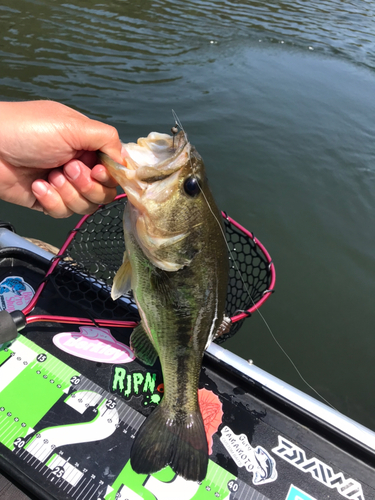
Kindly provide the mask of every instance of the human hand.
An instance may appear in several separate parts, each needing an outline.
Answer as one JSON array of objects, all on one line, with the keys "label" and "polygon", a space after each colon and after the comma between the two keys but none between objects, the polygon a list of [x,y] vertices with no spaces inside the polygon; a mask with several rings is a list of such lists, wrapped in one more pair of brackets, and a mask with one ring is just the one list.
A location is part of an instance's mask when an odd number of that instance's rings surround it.
[{"label": "human hand", "polygon": [[60,103],[52,101],[30,101],[26,102],[0,102],[0,198],[6,201],[38,210],[57,218],[67,217],[74,213],[84,214],[93,212],[99,204],[111,202],[116,194],[116,182],[108,173],[104,166],[99,163],[95,151],[100,149],[116,161],[121,162],[121,144],[115,128],[90,118]]}]

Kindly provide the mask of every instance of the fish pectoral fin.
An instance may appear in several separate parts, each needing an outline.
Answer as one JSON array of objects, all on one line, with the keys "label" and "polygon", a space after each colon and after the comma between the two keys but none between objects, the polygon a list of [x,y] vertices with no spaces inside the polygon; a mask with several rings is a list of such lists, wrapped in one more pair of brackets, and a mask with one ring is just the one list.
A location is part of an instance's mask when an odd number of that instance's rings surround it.
[{"label": "fish pectoral fin", "polygon": [[125,251],[123,262],[116,274],[114,278],[112,287],[111,292],[111,296],[114,301],[131,290],[131,273],[132,272],[131,265],[126,252]]},{"label": "fish pectoral fin", "polygon": [[158,357],[158,354],[156,350],[141,323],[133,329],[130,339],[130,346],[137,358],[141,361],[147,365],[152,366],[155,362]]}]

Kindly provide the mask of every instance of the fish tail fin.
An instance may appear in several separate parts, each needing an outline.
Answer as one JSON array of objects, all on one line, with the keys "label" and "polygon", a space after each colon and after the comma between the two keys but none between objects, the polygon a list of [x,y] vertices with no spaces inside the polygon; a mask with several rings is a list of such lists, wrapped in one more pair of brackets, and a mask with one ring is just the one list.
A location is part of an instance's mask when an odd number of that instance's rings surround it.
[{"label": "fish tail fin", "polygon": [[181,411],[174,415],[160,404],[146,420],[137,433],[131,452],[131,465],[134,471],[141,474],[150,474],[158,471],[170,464],[174,472],[188,480],[201,481],[206,477],[208,462],[208,446],[202,417],[199,409],[189,414]]}]

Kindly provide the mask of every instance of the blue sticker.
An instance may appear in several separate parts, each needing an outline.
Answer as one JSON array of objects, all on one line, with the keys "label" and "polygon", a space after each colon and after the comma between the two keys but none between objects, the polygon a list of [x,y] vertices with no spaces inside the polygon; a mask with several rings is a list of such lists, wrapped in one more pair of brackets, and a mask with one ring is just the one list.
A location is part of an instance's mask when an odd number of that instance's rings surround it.
[{"label": "blue sticker", "polygon": [[286,498],[286,500],[316,500],[316,499],[304,492],[299,489],[293,485],[291,485],[288,494]]},{"label": "blue sticker", "polygon": [[31,301],[35,293],[32,287],[19,276],[8,276],[0,282],[0,310],[6,310],[9,312],[16,310],[23,310]]}]

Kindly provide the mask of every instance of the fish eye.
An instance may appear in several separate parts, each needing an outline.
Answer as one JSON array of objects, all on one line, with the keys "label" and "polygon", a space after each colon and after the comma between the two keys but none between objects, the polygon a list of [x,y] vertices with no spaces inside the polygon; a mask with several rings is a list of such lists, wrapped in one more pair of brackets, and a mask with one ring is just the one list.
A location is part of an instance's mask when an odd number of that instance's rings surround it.
[{"label": "fish eye", "polygon": [[185,193],[189,196],[194,197],[198,195],[200,191],[200,187],[198,181],[196,177],[188,177],[184,182],[184,187]]}]

